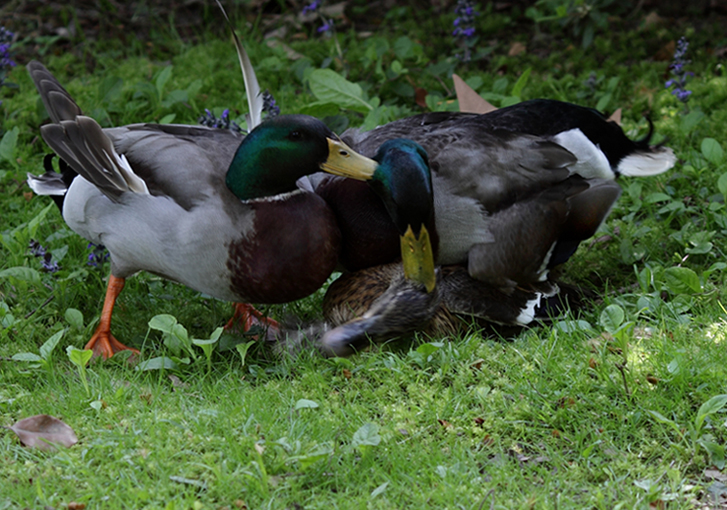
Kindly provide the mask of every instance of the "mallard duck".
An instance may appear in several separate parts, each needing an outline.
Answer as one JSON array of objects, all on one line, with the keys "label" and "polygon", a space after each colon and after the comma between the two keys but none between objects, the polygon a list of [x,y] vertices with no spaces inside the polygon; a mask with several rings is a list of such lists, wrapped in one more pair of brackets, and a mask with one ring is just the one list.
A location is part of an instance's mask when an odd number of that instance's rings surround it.
[{"label": "mallard duck", "polygon": [[99,326],[86,347],[106,357],[127,348],[110,334],[112,309],[126,278],[142,269],[220,299],[237,302],[282,303],[305,297],[319,288],[327,279],[337,263],[341,237],[335,216],[319,196],[296,187],[296,180],[308,174],[337,167],[336,159],[355,157],[322,122],[307,116],[280,116],[260,125],[244,138],[228,131],[181,125],[140,124],[104,129],[82,111],[50,72],[39,62],[30,62],[28,68],[52,121],[40,129],[44,140],[64,162],[58,174],[51,168],[39,178],[28,174],[28,183],[36,193],[54,196],[70,229],[92,242],[106,246],[111,254],[111,273]]}]

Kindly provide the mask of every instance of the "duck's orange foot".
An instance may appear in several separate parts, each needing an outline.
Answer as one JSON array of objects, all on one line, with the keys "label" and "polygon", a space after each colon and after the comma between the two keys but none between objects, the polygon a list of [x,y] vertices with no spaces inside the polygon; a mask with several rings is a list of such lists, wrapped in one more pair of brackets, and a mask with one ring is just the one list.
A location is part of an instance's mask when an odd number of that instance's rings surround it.
[{"label": "duck's orange foot", "polygon": [[[273,340],[277,335],[280,330],[280,326],[278,322],[265,316],[251,305],[243,303],[236,303],[233,315],[224,328],[226,331],[230,332],[241,329],[244,334],[254,328],[261,328],[265,331],[264,336],[269,340]],[[253,335],[254,340],[259,340],[259,335]]]},{"label": "duck's orange foot", "polygon": [[128,350],[136,355],[140,354],[138,350],[127,346],[116,340],[112,334],[108,331],[96,331],[96,332],[87,344],[86,343],[85,349],[92,349],[94,358],[100,356],[104,359],[108,359],[118,352]]}]

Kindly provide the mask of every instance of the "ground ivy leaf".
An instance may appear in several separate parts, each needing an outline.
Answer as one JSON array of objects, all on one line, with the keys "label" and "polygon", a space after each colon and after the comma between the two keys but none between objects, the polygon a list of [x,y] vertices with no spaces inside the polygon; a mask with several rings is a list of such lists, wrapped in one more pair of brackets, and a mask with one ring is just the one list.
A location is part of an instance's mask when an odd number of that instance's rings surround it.
[{"label": "ground ivy leaf", "polygon": [[7,428],[16,433],[23,445],[33,448],[49,451],[56,449],[56,444],[69,447],[77,443],[78,439],[72,428],[59,419],[48,415],[43,414],[33,416],[19,421]]}]

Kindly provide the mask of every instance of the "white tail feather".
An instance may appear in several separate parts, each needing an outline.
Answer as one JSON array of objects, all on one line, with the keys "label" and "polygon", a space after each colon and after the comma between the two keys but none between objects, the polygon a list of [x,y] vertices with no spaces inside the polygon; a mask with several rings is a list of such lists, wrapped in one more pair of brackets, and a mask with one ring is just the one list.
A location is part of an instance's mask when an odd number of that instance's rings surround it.
[{"label": "white tail feather", "polygon": [[634,176],[638,177],[658,175],[672,168],[676,161],[676,157],[672,149],[665,147],[656,147],[647,152],[645,151],[632,154],[622,159],[619,163],[617,169],[618,173],[625,176]]}]

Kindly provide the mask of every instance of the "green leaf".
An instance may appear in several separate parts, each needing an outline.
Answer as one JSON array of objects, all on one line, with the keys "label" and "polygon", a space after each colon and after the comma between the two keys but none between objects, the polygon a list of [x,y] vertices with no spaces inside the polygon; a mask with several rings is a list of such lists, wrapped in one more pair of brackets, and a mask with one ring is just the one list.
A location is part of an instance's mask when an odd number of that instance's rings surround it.
[{"label": "green leaf", "polygon": [[0,278],[6,278],[11,277],[23,281],[38,285],[42,282],[38,271],[34,269],[22,266],[17,266],[0,271]]},{"label": "green leaf", "polygon": [[6,132],[0,141],[0,160],[7,160],[12,166],[17,167],[18,165],[15,157],[15,153],[19,131],[19,129],[16,125],[12,130]]},{"label": "green leaf", "polygon": [[726,202],[727,200],[727,173],[724,173],[719,177],[718,182],[718,188],[720,192],[723,196]]},{"label": "green leaf", "polygon": [[606,307],[602,312],[600,316],[599,322],[604,329],[610,333],[615,333],[623,323],[625,318],[624,310],[618,305],[613,304]]},{"label": "green leaf", "polygon": [[381,438],[379,434],[379,427],[373,423],[366,423],[353,434],[352,445],[357,448],[364,446],[377,446],[381,443]]},{"label": "green leaf", "polygon": [[707,138],[703,139],[701,146],[701,150],[706,159],[715,165],[720,165],[724,158],[724,152],[721,146],[718,141],[713,138]]},{"label": "green leaf", "polygon": [[299,399],[296,403],[294,407],[294,410],[307,409],[314,409],[319,407],[318,403],[314,401],[306,399]]},{"label": "green leaf", "polygon": [[687,134],[703,120],[705,116],[700,110],[694,110],[681,118],[679,129],[685,134]]},{"label": "green leaf", "polygon": [[176,363],[171,359],[167,357],[163,356],[149,359],[141,362],[137,365],[135,369],[139,371],[159,370],[163,369],[172,370],[176,370],[178,367]]},{"label": "green leaf", "polygon": [[171,77],[173,66],[170,65],[164,68],[158,75],[155,84],[159,100],[163,97],[163,91],[167,83]]},{"label": "green leaf", "polygon": [[384,482],[384,483],[380,485],[375,489],[371,492],[370,498],[372,499],[375,498],[381,494],[384,493],[389,484],[389,482]]},{"label": "green leaf", "polygon": [[701,430],[704,421],[707,416],[720,411],[727,403],[727,394],[720,394],[722,395],[717,395],[711,398],[700,407],[695,418],[695,427],[697,431]]},{"label": "green leaf", "polygon": [[348,108],[355,111],[366,112],[373,108],[370,104],[363,99],[363,92],[360,86],[345,79],[344,77],[330,69],[316,69],[309,76],[308,81],[312,92],[320,102],[327,103],[333,103],[343,108]]},{"label": "green leaf", "polygon": [[255,340],[251,340],[250,342],[237,344],[235,347],[240,355],[242,361],[242,365],[244,368],[246,361],[246,356],[249,349],[254,343],[255,345]]},{"label": "green leaf", "polygon": [[67,322],[74,328],[78,330],[83,329],[84,325],[84,320],[82,312],[74,308],[67,308],[64,315]]},{"label": "green leaf", "polygon": [[32,353],[27,352],[25,353],[19,353],[12,355],[12,359],[16,361],[31,362],[39,362],[44,360],[39,355]]},{"label": "green leaf", "polygon": [[512,90],[511,95],[520,99],[522,91],[526,85],[531,73],[532,68],[528,68],[523,72],[514,85]]},{"label": "green leaf", "polygon": [[224,330],[224,327],[218,327],[212,334],[209,339],[192,339],[192,343],[199,346],[212,345],[218,342],[220,337]]},{"label": "green leaf", "polygon": [[34,238],[36,235],[37,230],[40,224],[44,222],[46,216],[55,205],[52,201],[47,207],[46,207],[28,223],[27,230],[29,237]]},{"label": "green leaf", "polygon": [[650,415],[660,423],[668,425],[677,432],[679,436],[683,436],[677,423],[670,419],[655,411],[647,410]]},{"label": "green leaf", "polygon": [[159,120],[159,124],[171,124],[174,120],[176,118],[176,114],[172,113],[167,115],[163,117]]},{"label": "green leaf", "polygon": [[89,349],[83,350],[77,348],[73,346],[67,346],[67,354],[71,362],[81,368],[85,368],[88,363],[93,355],[93,351]]},{"label": "green leaf", "polygon": [[697,293],[701,292],[701,286],[698,275],[692,269],[681,267],[672,267],[664,270],[664,276],[666,285],[669,291],[675,294],[690,293],[690,292]]},{"label": "green leaf", "polygon": [[340,111],[340,107],[336,104],[328,102],[316,101],[305,106],[300,109],[300,113],[307,115],[314,116],[319,118],[336,115]]},{"label": "green leaf", "polygon": [[148,325],[151,329],[159,330],[165,333],[171,334],[175,325],[177,324],[177,320],[174,316],[167,314],[160,314],[153,317],[149,320]]},{"label": "green leaf", "polygon": [[417,347],[416,352],[424,356],[428,356],[439,350],[444,344],[437,342],[435,343],[424,343]]},{"label": "green leaf", "polygon": [[40,348],[40,355],[44,360],[48,360],[52,352],[56,347],[59,342],[65,333],[65,329],[60,331],[59,331],[50,337]]},{"label": "green leaf", "polygon": [[714,464],[719,470],[723,469],[726,463],[725,460],[725,446],[715,442],[711,438],[703,437],[696,441],[702,446],[703,446],[708,453],[710,458],[710,462]]}]

